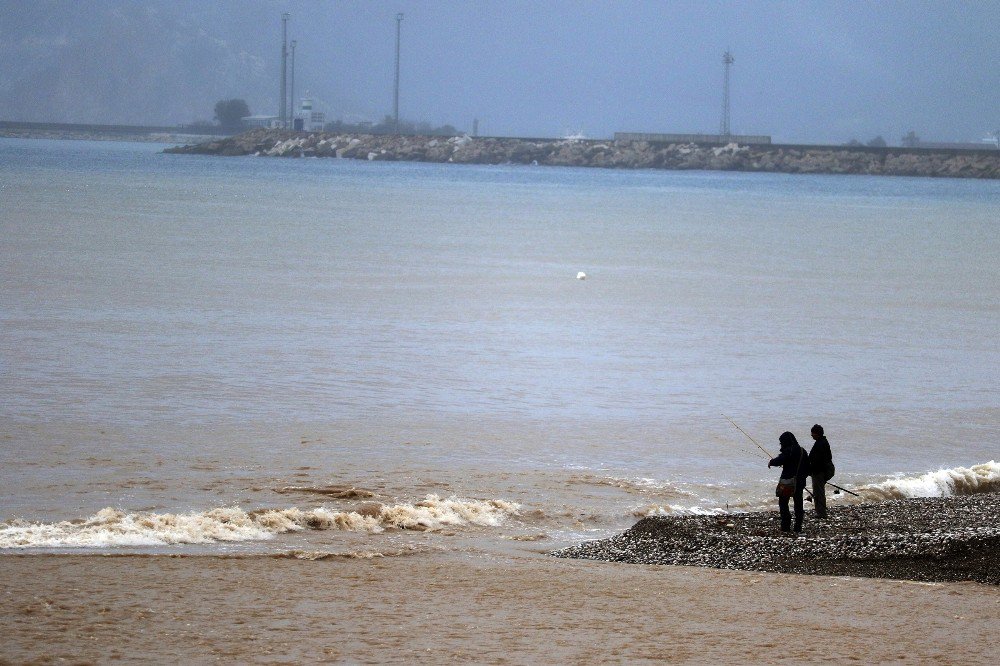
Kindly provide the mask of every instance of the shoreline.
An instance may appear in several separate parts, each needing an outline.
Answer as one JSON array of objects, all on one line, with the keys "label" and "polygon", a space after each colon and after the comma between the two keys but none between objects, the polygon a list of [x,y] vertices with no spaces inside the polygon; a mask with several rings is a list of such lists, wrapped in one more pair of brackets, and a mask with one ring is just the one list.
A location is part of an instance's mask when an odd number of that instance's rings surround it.
[{"label": "shoreline", "polygon": [[[1000,587],[991,579],[974,583],[967,574],[939,583],[912,576],[870,577],[871,571],[837,572],[776,567],[764,571],[644,562],[621,566],[627,559],[552,557],[543,546],[468,547],[442,544],[434,549],[405,548],[369,554],[333,550],[266,553],[122,553],[114,549],[85,553],[0,552],[0,594],[7,608],[0,616],[0,663],[99,662],[248,662],[483,663],[714,662],[827,663],[831,660],[876,663],[898,660],[949,662],[959,653],[966,664],[992,664],[996,649],[986,637],[995,632]],[[942,498],[893,500],[831,507],[829,522],[806,519],[804,538],[777,537],[778,512],[644,518],[626,532],[648,546],[696,557],[723,542],[733,551],[759,554],[761,545],[781,550],[825,542],[876,547],[906,556],[906,548],[930,549],[924,557],[954,564],[962,546],[985,556],[981,570],[997,572],[1000,492]],[[621,535],[564,549],[592,548],[620,539]]]},{"label": "shoreline", "polygon": [[1000,179],[1000,150],[974,150],[761,144],[686,144],[583,139],[537,139],[490,137],[455,137],[339,134],[327,132],[297,132],[282,130],[257,129],[235,136],[165,149],[164,153],[197,155],[340,158],[373,161],[405,161],[466,164],[511,164],[629,169],[699,170],[812,174],[843,174],[988,179]]},{"label": "shoreline", "polygon": [[640,564],[661,564],[815,575],[865,577],[929,582],[970,581],[1000,586],[1000,492],[938,498],[914,498],[830,507],[827,520],[817,520],[807,508],[803,532],[797,539],[781,535],[778,511],[706,516],[657,516],[640,519],[633,527],[613,537],[575,545],[551,553],[554,557]]}]

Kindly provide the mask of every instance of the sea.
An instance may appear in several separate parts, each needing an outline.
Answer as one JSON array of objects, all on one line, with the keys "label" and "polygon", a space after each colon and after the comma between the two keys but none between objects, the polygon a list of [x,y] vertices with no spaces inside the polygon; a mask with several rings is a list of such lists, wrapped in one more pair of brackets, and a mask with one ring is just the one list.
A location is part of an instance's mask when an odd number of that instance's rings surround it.
[{"label": "sea", "polygon": [[352,554],[361,557],[397,552],[538,553],[623,530],[643,516],[773,509],[777,471],[766,466],[781,433],[790,430],[808,449],[812,424],[824,425],[837,467],[834,483],[861,496],[827,493],[836,503],[1000,491],[1000,182],[956,179],[640,170],[172,155],[160,144],[0,139],[0,553]]}]

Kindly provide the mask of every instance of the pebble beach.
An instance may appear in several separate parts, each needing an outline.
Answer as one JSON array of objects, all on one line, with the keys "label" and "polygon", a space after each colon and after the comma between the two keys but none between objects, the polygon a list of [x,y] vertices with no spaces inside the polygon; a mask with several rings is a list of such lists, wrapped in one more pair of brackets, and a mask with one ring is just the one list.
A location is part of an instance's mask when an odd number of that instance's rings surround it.
[{"label": "pebble beach", "polygon": [[1000,495],[995,493],[942,498],[917,498],[834,507],[826,520],[816,519],[807,511],[805,528],[798,538],[780,534],[778,512],[763,512],[709,516],[653,516],[644,518],[627,531],[608,539],[595,540],[553,552],[558,557],[644,564],[689,565],[718,568],[820,575],[902,579],[918,581],[972,581],[1000,585]]}]

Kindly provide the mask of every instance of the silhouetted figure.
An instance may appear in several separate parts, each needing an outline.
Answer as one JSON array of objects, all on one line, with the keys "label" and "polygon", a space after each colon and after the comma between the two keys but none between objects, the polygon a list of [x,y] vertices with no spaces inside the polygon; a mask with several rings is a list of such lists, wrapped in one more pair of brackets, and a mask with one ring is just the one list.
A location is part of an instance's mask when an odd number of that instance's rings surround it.
[{"label": "silhouetted figure", "polygon": [[804,514],[803,499],[803,494],[806,478],[809,474],[810,467],[808,453],[800,446],[792,433],[786,431],[779,436],[780,451],[779,455],[769,461],[768,467],[781,466],[782,471],[776,491],[776,495],[779,499],[779,507],[781,518],[781,532],[791,535],[792,519],[788,504],[790,498],[794,498],[794,510],[795,514],[794,533],[801,533]]},{"label": "silhouetted figure", "polygon": [[833,477],[835,469],[833,464],[831,448],[821,425],[817,424],[811,427],[811,433],[814,443],[809,453],[810,473],[812,478],[813,498],[816,518],[827,518],[827,512],[825,490],[825,483]]}]

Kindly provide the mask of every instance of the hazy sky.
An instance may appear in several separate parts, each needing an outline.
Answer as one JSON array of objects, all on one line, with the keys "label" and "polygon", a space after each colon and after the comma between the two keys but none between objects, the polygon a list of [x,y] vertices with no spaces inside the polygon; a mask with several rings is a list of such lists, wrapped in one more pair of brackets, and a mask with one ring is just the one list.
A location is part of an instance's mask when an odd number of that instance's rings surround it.
[{"label": "hazy sky", "polygon": [[[147,2],[65,2],[47,3],[68,13],[88,10],[62,29],[65,43],[89,28],[85,17],[111,7],[122,18],[157,10],[157,21],[189,21],[184,28],[198,31],[205,42],[230,51],[254,73],[237,76],[228,68],[202,87],[213,99],[182,117],[159,118],[147,107],[135,118],[122,118],[127,109],[109,109],[116,122],[188,122],[196,117],[210,118],[215,98],[245,97],[255,113],[277,113],[281,11],[290,11],[289,36],[297,40],[296,90],[310,93],[330,119],[380,118],[391,111],[396,12],[403,12],[400,115],[407,119],[469,128],[478,117],[482,134],[544,136],[581,132],[594,137],[610,136],[615,131],[718,132],[722,103],[723,51],[732,50],[731,128],[734,133],[771,134],[777,141],[838,143],[882,135],[892,144],[911,128],[924,140],[977,140],[1000,125],[1000,0],[843,2],[710,1],[424,0],[309,0],[289,1],[239,0]],[[36,2],[6,0],[0,4],[0,45],[16,60],[17,46],[38,29],[27,18]],[[130,77],[126,55],[115,76],[129,76],[129,85],[159,87],[158,93],[184,99],[184,78],[158,82],[155,73]],[[153,28],[112,35],[112,41],[142,52]],[[21,95],[45,80],[40,75],[30,84],[0,86],[0,95]],[[105,21],[101,30],[115,32],[116,21]]]}]

